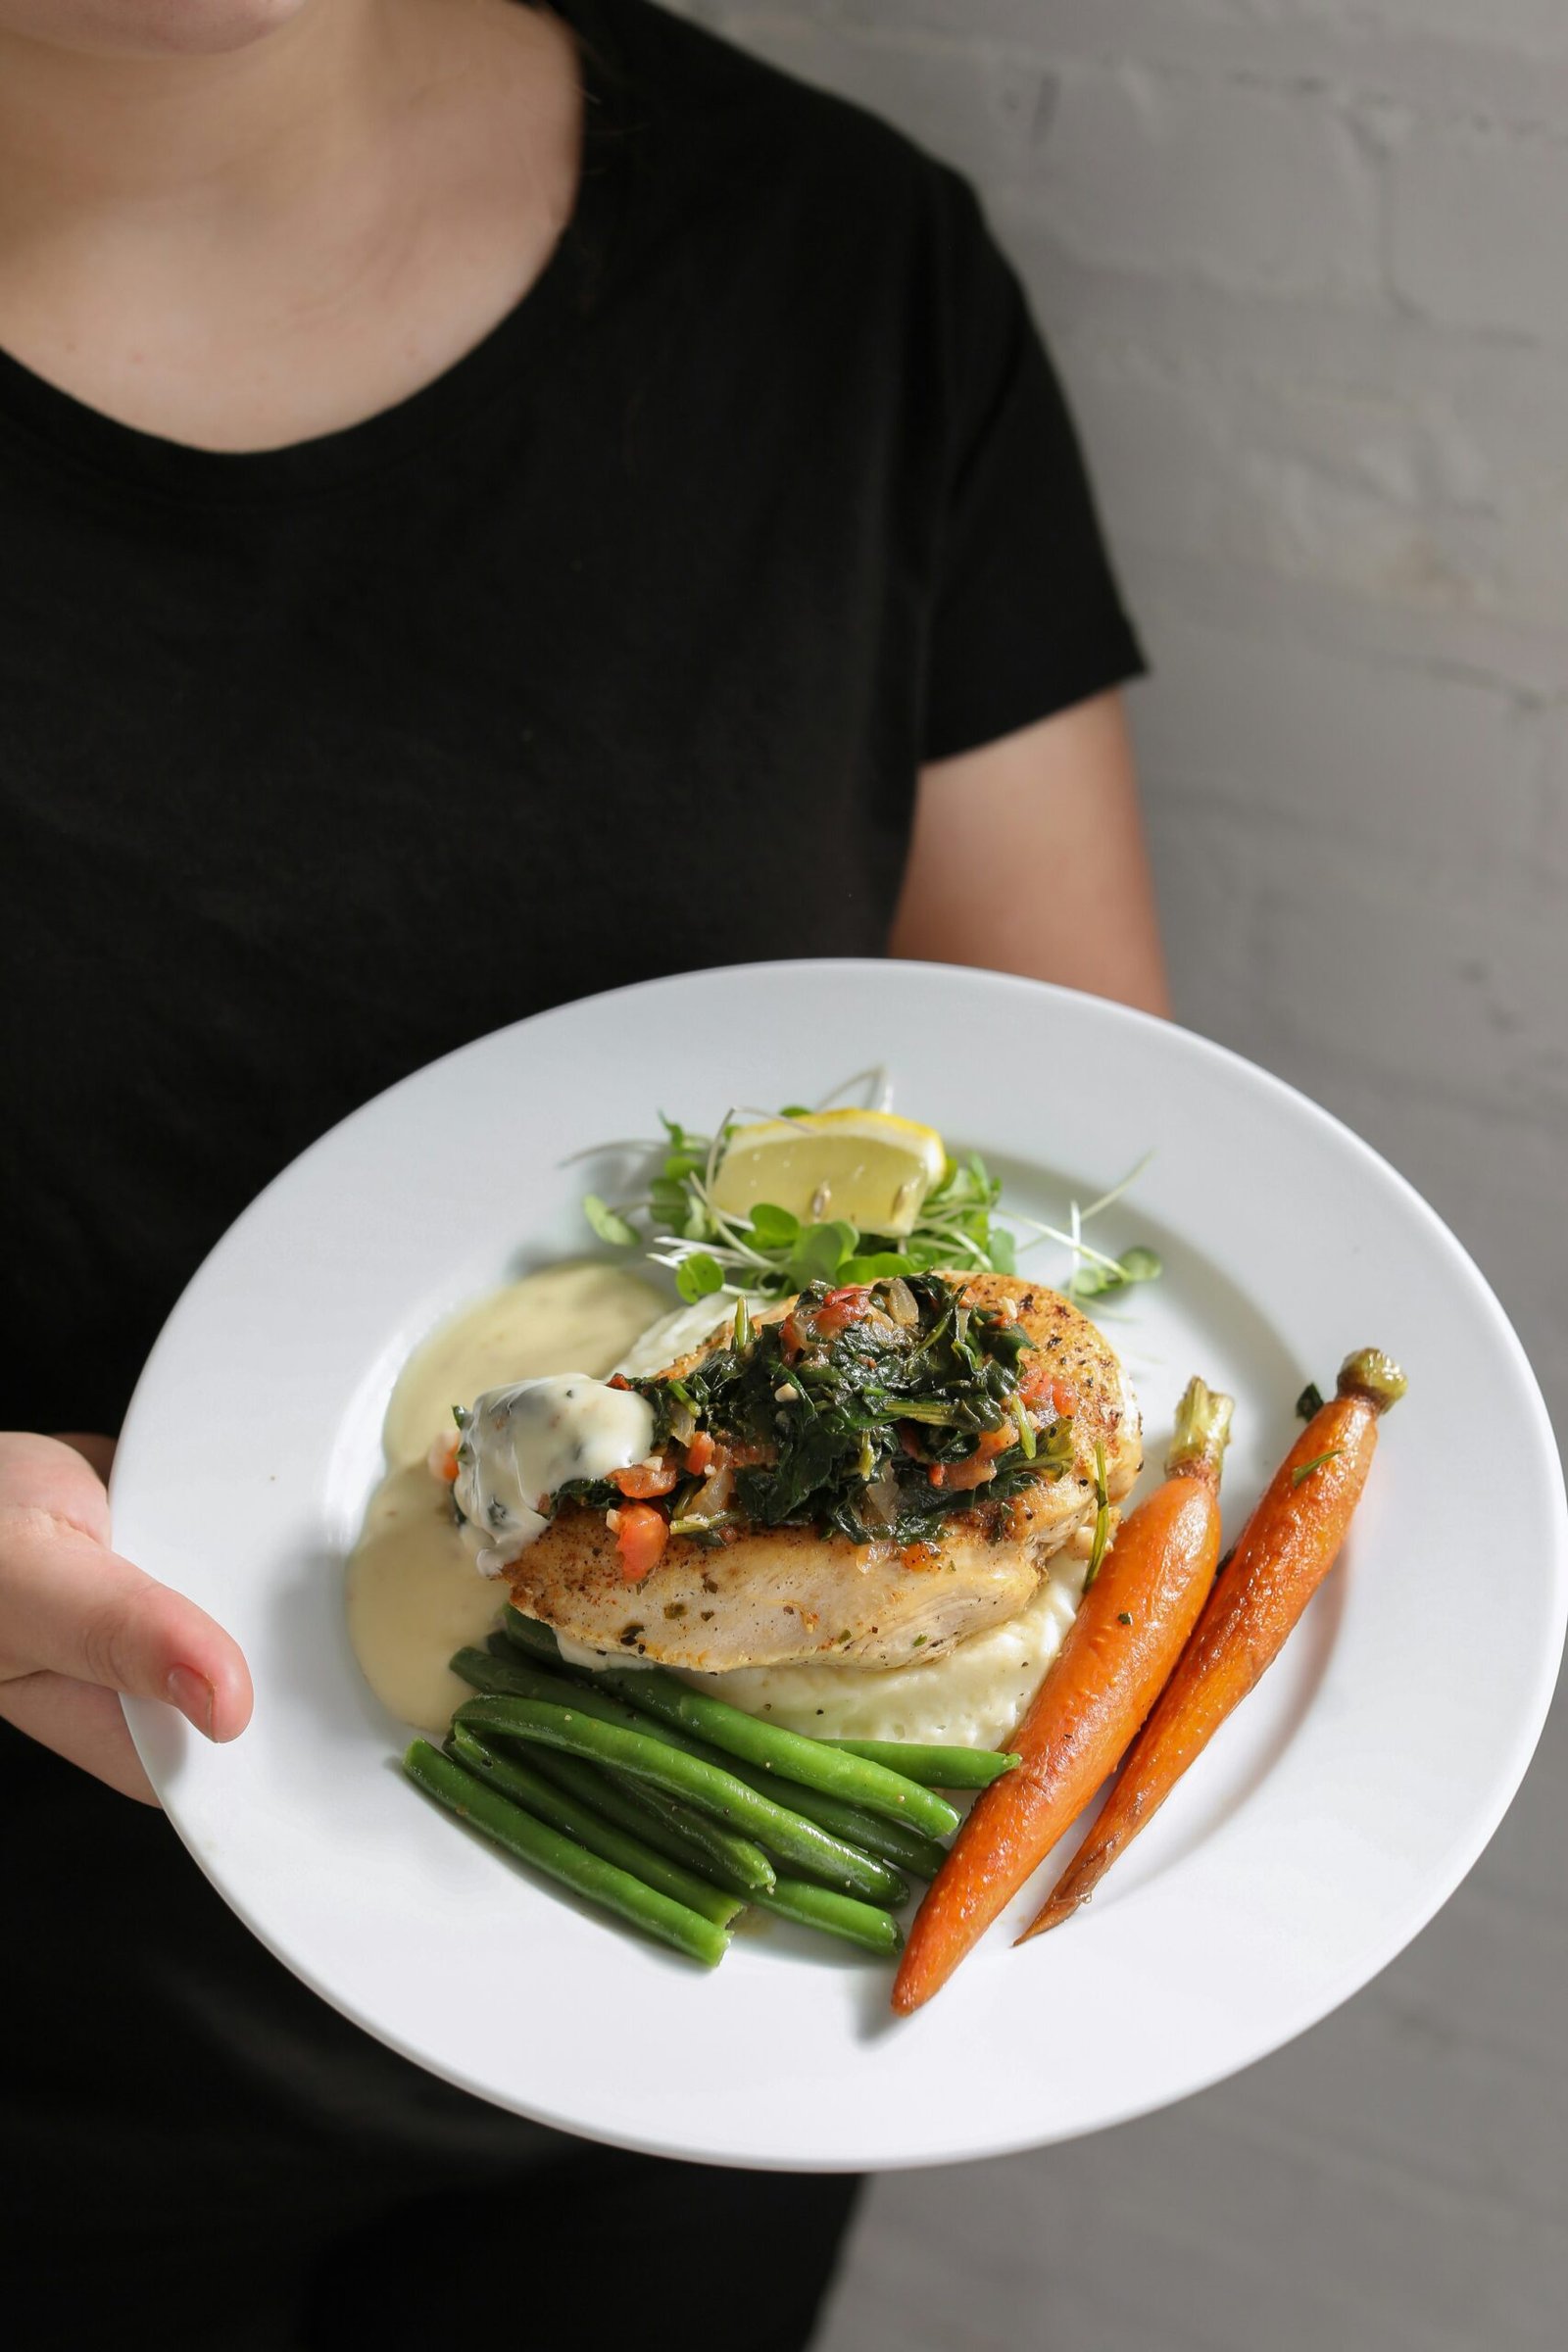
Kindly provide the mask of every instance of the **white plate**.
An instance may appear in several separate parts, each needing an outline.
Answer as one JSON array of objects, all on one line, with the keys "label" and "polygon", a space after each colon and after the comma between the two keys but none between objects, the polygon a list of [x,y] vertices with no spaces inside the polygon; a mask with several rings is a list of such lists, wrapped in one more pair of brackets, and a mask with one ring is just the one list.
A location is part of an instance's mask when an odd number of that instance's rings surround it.
[{"label": "white plate", "polygon": [[[440,2076],[532,2118],[636,2149],[753,2166],[878,2169],[990,2156],[1090,2131],[1189,2094],[1278,2047],[1368,1982],[1431,1917],[1483,1850],[1522,1777],[1545,1713],[1563,1639],[1568,1547],[1560,1469],[1542,1399],[1512,1329],[1467,1254],[1406,1183],[1342,1125],[1281,1083],[1200,1038],[1098,1001],[998,976],[923,965],[808,962],[682,976],[572,1004],[483,1039],[390,1090],[318,1143],[255,1202],[204,1264],[166,1328],[135,1395],[113,1480],[117,1540],[127,1554],[207,1605],[245,1645],[258,1690],[254,1725],[232,1748],[213,1749],[158,1705],[127,1709],[139,1749],[178,1832],[230,1905],[279,1958],[351,2019]],[[785,1929],[740,1937],[711,1977],[587,1915],[421,1802],[392,1766],[405,1736],[360,1679],[345,1634],[342,1563],[380,1467],[379,1421],[397,1367],[439,1315],[523,1266],[581,1251],[583,1170],[562,1162],[600,1138],[646,1132],[659,1106],[699,1125],[740,1105],[812,1100],[872,1062],[896,1073],[900,1106],[993,1161],[1014,1206],[1050,1216],[1113,1185],[1151,1145],[1156,1157],[1097,1232],[1160,1248],[1168,1272],[1106,1330],[1129,1357],[1156,1455],[1180,1386],[1197,1369],[1240,1399],[1226,1485],[1233,1527],[1294,1433],[1297,1392],[1365,1343],[1397,1354],[1411,1391],[1389,1422],[1348,1552],[1284,1655],[1079,1920],[1018,1951],[999,1926],[931,2007],[901,2024],[887,2012],[888,1974]],[[1048,1247],[1026,1263],[1049,1279],[1062,1264]]]}]

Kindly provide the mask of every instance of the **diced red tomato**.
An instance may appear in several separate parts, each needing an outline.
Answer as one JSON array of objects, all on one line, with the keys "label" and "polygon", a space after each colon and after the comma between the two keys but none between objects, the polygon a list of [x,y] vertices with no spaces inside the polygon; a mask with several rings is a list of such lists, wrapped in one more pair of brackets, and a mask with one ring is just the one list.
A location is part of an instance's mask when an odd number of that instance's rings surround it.
[{"label": "diced red tomato", "polygon": [[1077,1410],[1076,1393],[1069,1384],[1054,1376],[1047,1358],[1036,1350],[1031,1357],[1019,1381],[1019,1395],[1027,1410],[1037,1417],[1047,1413],[1055,1418],[1067,1418]]},{"label": "diced red tomato", "polygon": [[995,1458],[1018,1442],[1016,1427],[1009,1423],[996,1430],[982,1432],[974,1452],[958,1462],[932,1464],[928,1474],[930,1483],[937,1488],[950,1491],[968,1491],[992,1480],[996,1476]]},{"label": "diced red tomato", "polygon": [[870,1285],[851,1285],[832,1291],[815,1311],[812,1319],[816,1335],[822,1339],[831,1339],[854,1323],[864,1319],[870,1311]]},{"label": "diced red tomato", "polygon": [[610,1472],[610,1480],[623,1495],[633,1499],[664,1495],[672,1492],[678,1480],[678,1473],[673,1466],[662,1461],[657,1463],[641,1463]]},{"label": "diced red tomato", "polygon": [[617,1514],[616,1543],[622,1581],[639,1582],[652,1571],[664,1551],[669,1536],[668,1524],[663,1514],[648,1502],[631,1502],[620,1509]]},{"label": "diced red tomato", "polygon": [[711,1466],[714,1450],[714,1443],[710,1433],[703,1430],[698,1430],[686,1445],[686,1467],[691,1474],[702,1475]]}]

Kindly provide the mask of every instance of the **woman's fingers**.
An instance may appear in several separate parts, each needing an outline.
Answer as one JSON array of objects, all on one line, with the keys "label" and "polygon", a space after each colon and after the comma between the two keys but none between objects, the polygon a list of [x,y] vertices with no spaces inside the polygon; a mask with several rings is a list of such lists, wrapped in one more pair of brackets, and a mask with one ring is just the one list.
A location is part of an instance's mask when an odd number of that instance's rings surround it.
[{"label": "woman's fingers", "polygon": [[33,1673],[0,1684],[0,1718],[123,1794],[156,1807],[159,1801],[134,1747],[116,1692],[51,1673]]},{"label": "woman's fingers", "polygon": [[107,1487],[117,1447],[117,1440],[99,1433],[60,1432],[56,1441],[84,1458],[101,1483]]},{"label": "woman's fingers", "polygon": [[253,1691],[243,1656],[233,1639],[196,1604],[142,1573],[76,1528],[35,1511],[10,1514],[3,1535],[4,1574],[0,1587],[0,1679],[7,1680],[41,1670],[125,1693],[172,1702],[207,1737],[222,1741],[236,1737],[250,1718]]},{"label": "woman's fingers", "polygon": [[96,1469],[107,1469],[114,1447],[109,1440],[75,1436],[66,1442],[31,1433],[0,1435],[0,1716],[129,1796],[158,1801],[129,1738],[116,1692],[172,1703],[208,1739],[234,1739],[250,1718],[253,1689],[243,1655],[230,1636],[195,1603],[152,1579],[111,1550],[108,1497]]},{"label": "woman's fingers", "polygon": [[98,1464],[113,1453],[113,1442],[103,1437],[77,1436],[55,1438],[36,1433],[0,1433],[0,1578],[5,1574],[4,1535],[12,1513],[41,1513],[65,1523],[108,1545],[110,1539],[110,1504]]}]

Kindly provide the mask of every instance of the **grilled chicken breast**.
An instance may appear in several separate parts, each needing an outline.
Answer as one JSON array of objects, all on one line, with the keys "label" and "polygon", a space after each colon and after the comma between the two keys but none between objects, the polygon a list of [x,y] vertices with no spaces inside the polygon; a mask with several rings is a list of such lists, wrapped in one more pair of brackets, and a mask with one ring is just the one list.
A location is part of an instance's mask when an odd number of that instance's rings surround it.
[{"label": "grilled chicken breast", "polygon": [[[959,1275],[976,1305],[994,1310],[1008,1299],[1021,1326],[1074,1395],[1071,1464],[1058,1478],[1031,1478],[1007,1500],[988,1503],[980,1487],[972,1504],[934,1521],[929,1540],[915,1544],[854,1542],[806,1527],[743,1527],[720,1546],[672,1536],[655,1567],[639,1584],[625,1582],[604,1511],[569,1503],[505,1572],[516,1606],[573,1641],[600,1650],[627,1649],[672,1667],[704,1672],[808,1662],[892,1668],[941,1653],[965,1637],[1017,1614],[1033,1597],[1048,1562],[1071,1544],[1087,1551],[1096,1518],[1095,1447],[1103,1446],[1108,1494],[1114,1504],[1130,1491],[1142,1463],[1140,1416],[1117,1357],[1095,1326],[1065,1297],[1018,1277]],[[729,1338],[726,1325],[668,1371],[684,1373]]]}]

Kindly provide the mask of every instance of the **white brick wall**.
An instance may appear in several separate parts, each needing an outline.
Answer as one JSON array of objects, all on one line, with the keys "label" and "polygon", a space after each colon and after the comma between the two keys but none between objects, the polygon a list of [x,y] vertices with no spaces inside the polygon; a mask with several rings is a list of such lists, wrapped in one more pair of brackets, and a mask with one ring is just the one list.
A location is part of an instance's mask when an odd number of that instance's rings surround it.
[{"label": "white brick wall", "polygon": [[[1568,994],[1568,0],[686,0],[686,12],[890,117],[973,176],[1025,277],[1074,399],[1121,568],[1156,668],[1134,708],[1183,1017],[1310,1087],[1371,1133],[1457,1223],[1519,1318],[1564,1427],[1568,1421],[1568,1254],[1556,1237],[1556,1166],[1568,1134],[1562,1030]],[[1336,994],[1337,937],[1374,919],[1388,1001],[1374,1019]],[[1504,1180],[1486,1123],[1500,1117],[1544,1181],[1530,1216],[1497,1219]],[[1217,908],[1227,910],[1225,956],[1212,948]]]},{"label": "white brick wall", "polygon": [[1415,120],[1399,124],[1388,170],[1389,285],[1395,299],[1447,329],[1520,339],[1527,345],[1568,346],[1568,262],[1562,239],[1568,216],[1568,124],[1540,129],[1493,120]]},{"label": "white brick wall", "polygon": [[[1323,294],[1352,298],[1375,287],[1378,270],[1378,212],[1376,180],[1353,124],[1320,93],[1205,74],[1174,73],[1128,60],[1106,65],[1077,61],[1042,82],[1052,98],[1013,201],[1088,269],[1188,277],[1269,298]],[[1266,200],[1237,203],[1241,186],[1268,189]],[[1115,202],[1106,203],[1107,159],[1115,158]]]},{"label": "white brick wall", "polygon": [[[1568,0],[684,0],[686,12],[892,118],[973,176],[1025,277],[1076,405],[1125,582],[1156,667],[1134,708],[1181,1014],[1304,1086],[1369,1135],[1446,1213],[1500,1290],[1568,1430]],[[1561,2018],[1568,1936],[1568,1735],[1560,1709],[1519,1803],[1472,1881],[1397,1967],[1305,2043],[1169,2116],[1035,2159],[879,2188],[823,2352],[980,2352],[1037,2344],[1071,2352],[1532,2352],[1561,2345],[1568,2298],[1568,2043]],[[1503,1525],[1486,1579],[1528,1577]]]}]

